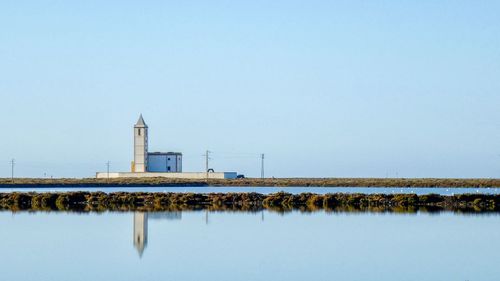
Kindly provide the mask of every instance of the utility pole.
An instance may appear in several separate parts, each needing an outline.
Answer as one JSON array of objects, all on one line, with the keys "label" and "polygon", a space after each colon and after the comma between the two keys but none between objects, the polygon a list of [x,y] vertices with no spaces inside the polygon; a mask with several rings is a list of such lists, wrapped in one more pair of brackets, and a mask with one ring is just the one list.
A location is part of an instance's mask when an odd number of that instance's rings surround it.
[{"label": "utility pole", "polygon": [[110,161],[108,161],[106,162],[107,170],[107,181],[109,184],[109,175],[110,165]]},{"label": "utility pole", "polygon": [[11,165],[11,179],[13,183],[14,181],[14,173],[15,159],[11,159],[10,163]]},{"label": "utility pole", "polygon": [[206,177],[206,178],[208,182],[209,174],[209,154],[212,153],[208,150],[206,150],[206,154],[204,155],[205,157]]},{"label": "utility pole", "polygon": [[263,154],[261,154],[261,179],[264,179],[264,161],[265,155]]}]

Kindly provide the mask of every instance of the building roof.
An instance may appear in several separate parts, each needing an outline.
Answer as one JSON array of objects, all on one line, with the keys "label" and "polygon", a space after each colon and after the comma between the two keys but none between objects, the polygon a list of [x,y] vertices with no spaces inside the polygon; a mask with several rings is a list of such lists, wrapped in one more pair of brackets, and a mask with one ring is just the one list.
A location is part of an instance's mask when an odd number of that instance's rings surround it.
[{"label": "building roof", "polygon": [[143,116],[142,118],[142,114],[140,114],[140,116],[137,122],[134,127],[141,127],[146,128],[148,127],[144,121]]},{"label": "building roof", "polygon": [[176,152],[148,152],[148,155],[178,155],[182,156],[182,153]]}]

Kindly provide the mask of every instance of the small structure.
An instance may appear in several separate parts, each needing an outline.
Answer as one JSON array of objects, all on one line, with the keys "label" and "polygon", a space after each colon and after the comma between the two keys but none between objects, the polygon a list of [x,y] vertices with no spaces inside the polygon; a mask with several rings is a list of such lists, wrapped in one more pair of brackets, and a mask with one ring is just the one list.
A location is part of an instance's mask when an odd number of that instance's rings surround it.
[{"label": "small structure", "polygon": [[118,178],[131,177],[135,178],[142,177],[164,177],[171,178],[194,179],[233,179],[237,177],[237,172],[217,172],[209,171],[184,173],[182,167],[182,153],[178,152],[148,152],[148,127],[141,114],[138,120],[134,126],[134,156],[131,165],[131,172],[100,172],[96,173],[96,178]]}]

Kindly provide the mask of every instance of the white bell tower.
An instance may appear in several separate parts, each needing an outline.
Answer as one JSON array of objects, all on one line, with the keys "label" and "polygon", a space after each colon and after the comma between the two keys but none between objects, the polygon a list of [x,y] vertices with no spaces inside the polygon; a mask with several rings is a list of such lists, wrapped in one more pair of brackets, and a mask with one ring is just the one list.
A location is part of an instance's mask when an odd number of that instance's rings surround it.
[{"label": "white bell tower", "polygon": [[141,114],[137,122],[134,127],[134,161],[132,165],[132,172],[147,172],[148,164],[148,127],[145,123],[143,118]]}]

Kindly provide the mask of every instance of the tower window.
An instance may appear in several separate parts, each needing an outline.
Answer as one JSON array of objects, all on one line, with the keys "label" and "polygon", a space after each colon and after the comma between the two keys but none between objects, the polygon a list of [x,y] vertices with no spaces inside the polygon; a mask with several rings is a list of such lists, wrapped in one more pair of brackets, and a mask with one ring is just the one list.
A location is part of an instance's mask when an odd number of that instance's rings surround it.
[{"label": "tower window", "polygon": [[138,129],[138,135],[141,136],[141,129]]}]

